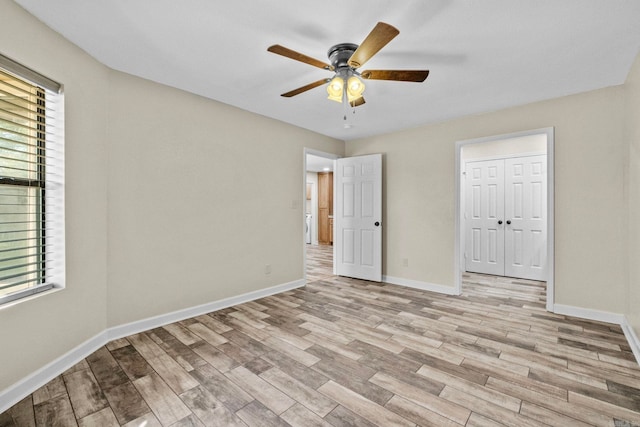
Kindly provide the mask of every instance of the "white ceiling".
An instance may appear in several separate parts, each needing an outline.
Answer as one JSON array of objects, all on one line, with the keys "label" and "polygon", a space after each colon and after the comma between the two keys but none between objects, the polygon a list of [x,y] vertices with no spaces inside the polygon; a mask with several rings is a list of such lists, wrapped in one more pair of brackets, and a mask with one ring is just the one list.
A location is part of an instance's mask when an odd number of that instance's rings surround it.
[{"label": "white ceiling", "polygon": [[306,171],[312,172],[333,171],[334,160],[330,159],[309,154],[306,154]]},{"label": "white ceiling", "polygon": [[[16,0],[17,3],[107,66],[343,140],[374,135],[623,83],[640,46],[640,0],[381,0],[319,1],[297,0],[260,1],[164,0],[55,0]],[[291,98],[282,98],[280,94],[331,75],[331,73],[266,51],[267,47],[275,43],[327,62],[326,51],[334,44],[348,42],[359,44],[379,20],[397,27],[401,33],[360,69],[429,69],[431,73],[424,83],[366,81],[365,104],[349,114],[352,128],[344,128],[342,105],[327,100],[324,86]]]}]

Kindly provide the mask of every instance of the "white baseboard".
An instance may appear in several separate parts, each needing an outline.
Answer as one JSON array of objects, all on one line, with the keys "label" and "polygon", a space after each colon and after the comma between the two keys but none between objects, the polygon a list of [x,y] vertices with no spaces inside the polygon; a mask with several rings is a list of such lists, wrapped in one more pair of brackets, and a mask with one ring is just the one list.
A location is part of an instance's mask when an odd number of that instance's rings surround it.
[{"label": "white baseboard", "polygon": [[301,287],[305,285],[305,279],[295,281],[263,289],[189,308],[106,329],[53,361],[4,390],[0,392],[0,413],[4,412],[24,398],[73,366],[112,340],[145,331],[178,321],[204,314]]},{"label": "white baseboard", "polygon": [[614,313],[582,308],[571,306],[556,304],[555,303],[553,312],[559,314],[608,323],[616,324],[620,325],[633,353],[637,363],[640,364],[640,341],[624,315]]},{"label": "white baseboard", "polygon": [[395,277],[391,276],[383,275],[382,280],[387,283],[404,286],[417,289],[434,292],[449,295],[459,295],[456,291],[455,287],[435,284],[425,282],[402,278]]},{"label": "white baseboard", "polygon": [[628,322],[627,318],[624,316],[621,326],[627,340],[635,357],[636,361],[640,364],[640,340],[631,326]]},{"label": "white baseboard", "polygon": [[622,325],[624,320],[624,316],[620,314],[589,309],[572,306],[558,304],[554,304],[553,309],[554,313],[582,318],[587,320],[591,320]]},{"label": "white baseboard", "polygon": [[24,398],[73,366],[97,350],[108,342],[107,336],[107,332],[103,331],[33,373],[6,389],[0,393],[0,413],[4,412]]},{"label": "white baseboard", "polygon": [[172,323],[240,304],[297,288],[301,287],[305,285],[305,279],[301,279],[291,282],[227,298],[201,305],[180,310],[110,328],[107,330],[109,341],[135,334]]}]

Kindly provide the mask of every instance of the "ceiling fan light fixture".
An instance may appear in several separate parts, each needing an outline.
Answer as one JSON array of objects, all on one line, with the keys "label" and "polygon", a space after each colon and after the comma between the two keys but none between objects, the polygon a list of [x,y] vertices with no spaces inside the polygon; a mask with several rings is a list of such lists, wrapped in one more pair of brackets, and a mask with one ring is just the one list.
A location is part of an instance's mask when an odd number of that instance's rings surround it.
[{"label": "ceiling fan light fixture", "polygon": [[339,76],[335,76],[330,82],[327,87],[328,99],[338,102],[342,102],[344,87],[344,82],[343,78]]},{"label": "ceiling fan light fixture", "polygon": [[347,84],[347,90],[348,100],[351,102],[361,97],[365,89],[365,85],[357,76],[353,75],[348,79]]}]

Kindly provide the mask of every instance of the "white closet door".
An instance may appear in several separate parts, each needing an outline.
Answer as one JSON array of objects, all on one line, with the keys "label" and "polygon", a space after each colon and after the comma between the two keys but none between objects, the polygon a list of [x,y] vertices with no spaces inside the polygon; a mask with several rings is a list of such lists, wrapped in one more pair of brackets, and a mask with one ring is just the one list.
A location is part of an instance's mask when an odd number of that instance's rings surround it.
[{"label": "white closet door", "polygon": [[547,198],[546,155],[506,159],[467,162],[465,168],[465,267],[466,271],[536,280],[546,281],[547,215]]},{"label": "white closet door", "polygon": [[546,155],[509,159],[505,159],[505,272],[506,276],[546,281],[547,199],[546,164]]},{"label": "white closet door", "polygon": [[466,254],[466,271],[497,275],[504,275],[504,203],[504,160],[489,160],[491,161],[466,162],[465,175],[466,186],[465,190]]}]

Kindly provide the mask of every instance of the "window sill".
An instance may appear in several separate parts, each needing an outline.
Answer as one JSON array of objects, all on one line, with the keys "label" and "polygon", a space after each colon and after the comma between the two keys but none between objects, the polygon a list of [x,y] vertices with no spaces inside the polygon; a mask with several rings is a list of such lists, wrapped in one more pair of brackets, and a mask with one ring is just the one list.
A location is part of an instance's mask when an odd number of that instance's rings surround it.
[{"label": "window sill", "polygon": [[0,311],[7,308],[20,304],[24,302],[31,301],[37,298],[52,294],[65,289],[63,286],[56,285],[52,285],[52,287],[44,290],[22,296],[15,299],[4,302],[0,302]]}]

